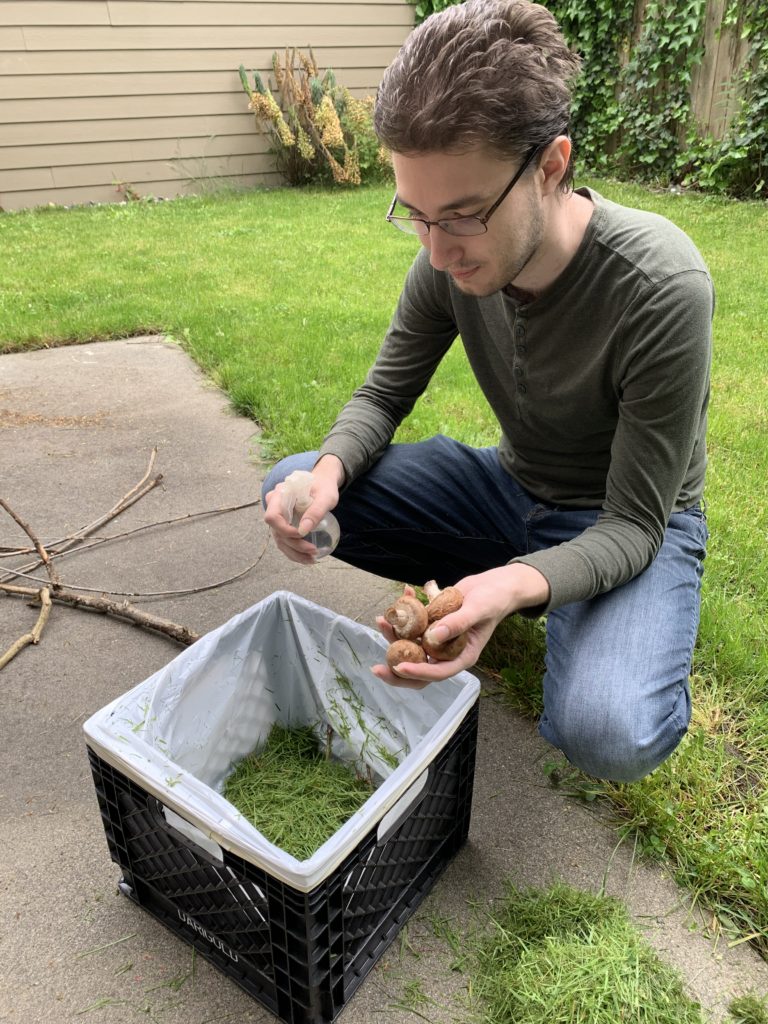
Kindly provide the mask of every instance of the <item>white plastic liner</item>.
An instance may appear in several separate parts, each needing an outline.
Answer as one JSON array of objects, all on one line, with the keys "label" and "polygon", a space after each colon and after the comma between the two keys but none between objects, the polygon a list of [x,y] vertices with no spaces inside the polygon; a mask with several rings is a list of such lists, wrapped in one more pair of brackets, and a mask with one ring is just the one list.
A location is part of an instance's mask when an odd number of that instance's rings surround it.
[{"label": "white plastic liner", "polygon": [[[161,801],[167,822],[215,857],[220,845],[303,892],[317,886],[389,811],[387,822],[419,796],[425,771],[458,728],[479,695],[479,681],[468,671],[419,691],[388,686],[370,673],[370,666],[382,662],[387,643],[379,633],[288,592],[280,591],[236,616],[189,647],[158,672],[93,715],[83,726],[87,741],[97,754]],[[314,724],[323,743],[331,725],[334,755],[355,763],[358,770],[371,776],[378,787],[360,810],[306,861],[299,861],[271,843],[220,794],[223,782],[236,761],[264,743],[274,723],[292,727]]]}]

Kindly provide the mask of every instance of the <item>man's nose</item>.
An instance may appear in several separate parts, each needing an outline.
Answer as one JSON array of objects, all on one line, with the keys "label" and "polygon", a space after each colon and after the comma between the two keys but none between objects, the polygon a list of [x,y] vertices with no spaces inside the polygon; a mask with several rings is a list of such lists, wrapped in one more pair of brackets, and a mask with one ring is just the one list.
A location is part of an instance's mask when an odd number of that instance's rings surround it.
[{"label": "man's nose", "polygon": [[449,234],[433,223],[428,234],[421,237],[422,244],[430,252],[430,263],[437,270],[444,270],[460,261],[462,250],[458,237]]}]

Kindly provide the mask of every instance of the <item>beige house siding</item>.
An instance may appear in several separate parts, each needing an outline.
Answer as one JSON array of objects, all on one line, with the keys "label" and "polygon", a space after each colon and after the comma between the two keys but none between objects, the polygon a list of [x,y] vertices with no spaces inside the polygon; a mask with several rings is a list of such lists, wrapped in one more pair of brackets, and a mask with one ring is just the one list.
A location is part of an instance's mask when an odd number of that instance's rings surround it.
[{"label": "beige house siding", "polygon": [[120,198],[116,183],[127,183],[140,194],[167,197],[209,189],[219,183],[246,185],[279,183],[266,140],[258,131],[237,74],[239,64],[268,74],[273,52],[287,47],[311,48],[321,68],[333,67],[340,82],[360,97],[374,92],[385,68],[414,24],[413,6],[405,0],[344,0],[338,2],[279,0],[0,0],[0,208],[11,210],[50,203],[110,202]]}]

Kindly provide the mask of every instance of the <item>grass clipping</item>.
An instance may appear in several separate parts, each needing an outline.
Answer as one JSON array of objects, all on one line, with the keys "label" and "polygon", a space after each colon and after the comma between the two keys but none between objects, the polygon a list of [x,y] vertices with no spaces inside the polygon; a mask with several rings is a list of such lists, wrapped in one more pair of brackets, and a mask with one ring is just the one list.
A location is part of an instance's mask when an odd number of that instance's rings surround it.
[{"label": "grass clipping", "polygon": [[321,749],[312,726],[291,729],[277,724],[272,727],[265,746],[238,761],[224,784],[223,795],[271,842],[299,860],[306,860],[345,823],[365,802],[373,791],[372,783],[358,776],[352,767],[332,758]]},{"label": "grass clipping", "polygon": [[661,961],[631,922],[623,905],[609,897],[582,892],[560,883],[545,893],[534,890],[520,891],[510,886],[505,900],[493,916],[491,932],[483,937],[466,967],[473,973],[473,992],[483,1005],[482,1024],[617,1024],[624,1021],[636,1024],[705,1024],[700,1006],[685,995],[679,974]]}]

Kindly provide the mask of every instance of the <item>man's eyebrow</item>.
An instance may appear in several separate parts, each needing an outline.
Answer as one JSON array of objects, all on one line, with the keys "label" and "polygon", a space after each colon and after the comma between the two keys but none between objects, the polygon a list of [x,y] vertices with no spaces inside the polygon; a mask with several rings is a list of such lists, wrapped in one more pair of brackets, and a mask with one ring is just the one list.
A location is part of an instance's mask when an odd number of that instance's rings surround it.
[{"label": "man's eyebrow", "polygon": [[[462,197],[454,201],[439,208],[438,212],[438,216],[442,215],[449,212],[463,208],[479,207],[489,203],[489,198],[484,195],[475,194]],[[418,208],[412,205],[398,193],[398,203],[413,213],[423,213]]]}]

